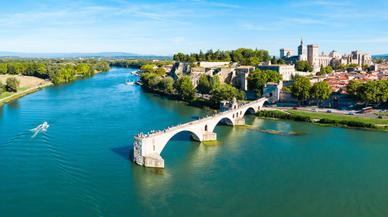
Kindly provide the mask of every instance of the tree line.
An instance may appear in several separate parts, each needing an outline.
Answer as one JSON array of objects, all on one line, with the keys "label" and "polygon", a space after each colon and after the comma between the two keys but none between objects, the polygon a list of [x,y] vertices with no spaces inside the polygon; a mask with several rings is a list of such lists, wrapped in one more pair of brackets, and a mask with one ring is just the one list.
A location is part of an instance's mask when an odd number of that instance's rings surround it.
[{"label": "tree line", "polygon": [[262,62],[271,60],[271,56],[269,54],[267,50],[262,50],[254,49],[240,48],[236,50],[226,51],[218,50],[214,51],[209,49],[206,53],[201,50],[199,53],[193,53],[189,54],[179,53],[173,55],[173,60],[183,62],[188,62],[192,63],[201,61],[220,62],[236,62],[242,65],[253,65],[251,66],[257,65]]},{"label": "tree line", "polygon": [[110,66],[113,67],[132,68],[140,68],[145,65],[154,65],[160,67],[164,65],[167,65],[172,64],[172,61],[166,60],[157,61],[140,59],[126,59],[128,60],[123,59],[121,60],[111,60],[109,63]]},{"label": "tree line", "polygon": [[95,72],[107,71],[109,70],[109,66],[108,62],[104,61],[88,60],[60,60],[52,59],[30,60],[11,60],[5,59],[7,60],[0,60],[0,74],[22,75],[38,77],[44,79],[50,79],[55,84],[65,83],[74,80],[78,77],[86,77],[94,75]]},{"label": "tree line", "polygon": [[318,106],[322,103],[322,101],[329,99],[330,96],[332,92],[329,85],[325,81],[317,82],[312,85],[309,78],[300,76],[296,76],[293,83],[290,87],[290,91],[292,95],[298,99],[300,105],[301,103],[311,100],[315,100],[316,101]]},{"label": "tree line", "polygon": [[362,101],[366,103],[367,105],[371,103],[374,104],[387,106],[388,102],[388,80],[382,80],[372,81],[362,82],[358,80],[351,80],[347,86],[347,91],[349,94],[357,99]]},{"label": "tree line", "polygon": [[[143,87],[149,90],[157,92],[165,95],[174,96],[184,101],[191,103],[202,102],[217,109],[221,101],[226,100],[231,100],[234,98],[241,100],[245,98],[245,93],[237,89],[229,84],[222,84],[219,80],[218,76],[211,77],[207,75],[201,75],[197,86],[195,87],[190,77],[188,76],[183,76],[175,80],[171,77],[164,75],[158,73],[154,71],[143,71],[140,75],[140,79],[143,84]],[[206,100],[203,98],[199,98],[197,94],[209,94],[210,98]]]}]

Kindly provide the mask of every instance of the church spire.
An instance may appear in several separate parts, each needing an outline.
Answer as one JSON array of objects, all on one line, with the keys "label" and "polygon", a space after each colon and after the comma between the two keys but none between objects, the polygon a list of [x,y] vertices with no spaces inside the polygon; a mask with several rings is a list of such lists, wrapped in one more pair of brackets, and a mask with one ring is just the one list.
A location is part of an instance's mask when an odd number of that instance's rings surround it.
[{"label": "church spire", "polygon": [[300,56],[304,54],[304,47],[303,42],[303,38],[302,36],[300,43],[300,45],[298,47],[298,55]]}]

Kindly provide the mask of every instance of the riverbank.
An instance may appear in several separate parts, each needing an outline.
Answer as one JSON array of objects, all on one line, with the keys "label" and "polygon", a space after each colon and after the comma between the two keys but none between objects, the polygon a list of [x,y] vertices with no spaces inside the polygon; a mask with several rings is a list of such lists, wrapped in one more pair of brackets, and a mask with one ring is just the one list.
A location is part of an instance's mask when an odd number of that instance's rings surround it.
[{"label": "riverbank", "polygon": [[39,85],[32,87],[25,89],[27,88],[21,88],[19,91],[14,93],[6,92],[0,95],[0,106],[1,106],[6,103],[10,102],[17,99],[29,94],[30,94],[42,89],[43,88],[53,85],[53,83],[49,81],[47,81]]},{"label": "riverbank", "polygon": [[[5,83],[7,78],[12,77],[16,78],[20,83],[19,87],[17,92],[5,92],[0,94],[0,107],[4,104],[20,98],[29,94],[33,93],[42,89],[46,87],[54,85],[54,83],[50,80],[46,80],[39,78],[31,76],[17,75],[0,75],[0,82]],[[94,75],[107,71],[99,70],[95,70]],[[82,77],[78,76],[77,80],[84,77]]]},{"label": "riverbank", "polygon": [[307,122],[325,125],[345,127],[354,128],[368,129],[388,131],[388,120],[380,119],[368,118],[336,114],[322,113],[302,111],[292,110],[276,110],[273,109],[269,110],[263,110],[256,113],[256,116],[260,117],[280,119]]}]

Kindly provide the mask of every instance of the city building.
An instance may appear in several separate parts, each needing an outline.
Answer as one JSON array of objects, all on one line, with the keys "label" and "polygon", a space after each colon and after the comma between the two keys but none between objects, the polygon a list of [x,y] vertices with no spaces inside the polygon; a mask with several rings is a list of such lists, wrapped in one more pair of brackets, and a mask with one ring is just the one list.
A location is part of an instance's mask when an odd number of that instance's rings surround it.
[{"label": "city building", "polygon": [[247,91],[248,89],[248,83],[247,79],[249,75],[249,73],[255,70],[255,67],[251,66],[240,66],[235,69],[235,73],[234,86],[235,86],[241,90]]},{"label": "city building", "polygon": [[288,58],[292,56],[293,54],[293,50],[291,49],[285,48],[281,48],[280,51],[280,58],[284,58],[286,57]]},{"label": "city building", "polygon": [[298,51],[297,55],[292,56],[292,52],[288,52],[292,49],[283,49],[285,48],[280,49],[280,57],[284,60],[289,64],[294,64],[298,61],[307,61],[313,68],[313,72],[318,72],[322,66],[324,67],[329,66],[333,66],[333,67],[341,65],[355,64],[361,67],[363,65],[372,65],[372,58],[370,54],[356,50],[347,55],[342,55],[334,50],[327,55],[320,53],[319,49],[319,45],[315,44],[311,44],[307,45],[307,54],[304,48],[303,38],[298,47]]},{"label": "city building", "polygon": [[303,39],[301,39],[300,45],[298,47],[298,60],[301,61],[305,61],[307,60],[307,56],[305,51],[303,43]]},{"label": "city building", "polygon": [[263,97],[266,97],[270,103],[275,103],[279,101],[282,88],[283,88],[283,83],[281,80],[278,85],[278,83],[270,82],[265,85],[263,89]]}]

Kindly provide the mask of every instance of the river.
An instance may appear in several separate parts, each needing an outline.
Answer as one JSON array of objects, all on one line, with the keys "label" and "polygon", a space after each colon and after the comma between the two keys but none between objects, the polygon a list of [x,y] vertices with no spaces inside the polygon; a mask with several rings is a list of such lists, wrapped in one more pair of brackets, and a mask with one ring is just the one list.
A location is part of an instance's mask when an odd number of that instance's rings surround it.
[{"label": "river", "polygon": [[[247,117],[248,127],[217,126],[216,130],[219,140],[217,145],[205,145],[188,140],[190,135],[180,134],[168,143],[162,154],[167,167],[163,170],[150,169],[138,166],[128,160],[128,153],[135,134],[192,120],[193,116],[203,116],[207,111],[143,92],[139,86],[126,86],[125,81],[133,69],[113,68],[110,72],[97,74],[92,78],[81,80],[65,85],[49,87],[15,101],[0,108],[0,217],[36,217],[138,216],[264,216],[268,217],[281,216],[328,216],[335,217],[388,216],[388,133],[319,126],[298,122],[263,120],[253,117]],[[46,133],[41,133],[33,138],[30,130],[45,121],[50,125]],[[291,136],[270,134],[259,130],[279,130],[283,132],[297,131],[305,134]]]}]

